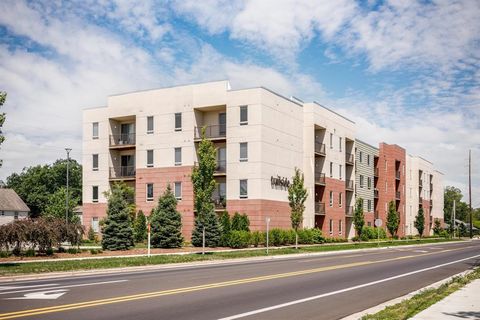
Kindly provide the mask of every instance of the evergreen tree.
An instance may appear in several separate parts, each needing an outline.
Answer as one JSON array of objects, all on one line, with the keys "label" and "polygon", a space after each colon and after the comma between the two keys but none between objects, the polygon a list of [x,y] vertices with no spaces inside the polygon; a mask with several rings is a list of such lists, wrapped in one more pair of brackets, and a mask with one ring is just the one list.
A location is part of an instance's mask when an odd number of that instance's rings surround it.
[{"label": "evergreen tree", "polygon": [[103,235],[102,244],[103,249],[108,250],[127,250],[133,246],[133,231],[131,226],[130,211],[128,204],[125,198],[124,192],[121,184],[115,183],[112,187],[112,191],[106,195],[108,200],[107,215],[102,230]]},{"label": "evergreen tree", "polygon": [[192,233],[192,244],[197,247],[202,246],[202,231],[205,224],[205,246],[210,247],[217,247],[220,243],[222,232],[218,217],[213,211],[205,213],[203,221],[198,216],[195,220],[195,224],[194,229]]},{"label": "evergreen tree", "polygon": [[231,223],[229,214],[226,210],[221,214],[220,218],[220,222],[222,229],[222,234],[220,242],[220,245],[225,247],[228,246],[229,242],[229,237],[231,229]]},{"label": "evergreen tree", "polygon": [[[198,146],[198,165],[193,168],[192,175],[192,180],[194,195],[194,204],[196,211],[195,225],[192,234],[192,244],[198,246],[202,245],[202,252],[203,254],[206,242],[211,246],[217,246],[220,240],[221,232],[221,227],[219,223],[218,218],[214,211],[214,206],[212,200],[212,195],[216,186],[216,183],[213,176],[216,166],[216,150],[212,142],[205,138],[205,128],[202,128],[202,139]],[[203,243],[203,233],[205,236],[205,243]],[[200,233],[200,244],[198,236]]]},{"label": "evergreen tree", "polygon": [[134,227],[133,225],[134,231],[134,241],[137,242],[143,242],[147,237],[147,220],[142,210],[140,210],[134,222]]},{"label": "evergreen tree", "polygon": [[442,230],[441,223],[440,219],[436,218],[434,220],[434,225],[433,230],[435,235],[439,235]]},{"label": "evergreen tree", "polygon": [[231,222],[231,230],[240,231],[245,231],[249,232],[250,231],[249,227],[250,223],[248,216],[245,214],[240,214],[236,211]]},{"label": "evergreen tree", "polygon": [[307,198],[308,193],[304,185],[304,176],[298,168],[295,168],[295,172],[292,184],[288,188],[288,195],[289,203],[291,210],[291,223],[292,227],[295,231],[295,247],[298,248],[298,229],[303,221],[303,215],[305,208],[304,204]]},{"label": "evergreen tree", "polygon": [[177,248],[182,246],[184,240],[182,235],[181,228],[182,228],[181,215],[176,209],[177,201],[172,191],[170,184],[168,184],[166,189],[162,196],[159,198],[157,207],[153,211],[151,219],[151,245],[156,248]]},{"label": "evergreen tree", "polygon": [[423,236],[425,221],[424,211],[423,208],[420,208],[414,222],[414,226],[417,230],[421,238]]},{"label": "evergreen tree", "polygon": [[399,226],[400,219],[399,216],[398,212],[396,210],[396,206],[394,201],[390,201],[389,204],[389,209],[387,219],[387,228],[389,231],[392,237],[395,237],[397,233]]},{"label": "evergreen tree", "polygon": [[363,200],[362,198],[358,198],[356,202],[356,204],[353,219],[355,229],[357,233],[358,238],[361,239],[362,231],[365,224],[364,214],[363,207]]},{"label": "evergreen tree", "polygon": [[[0,145],[4,142],[5,138],[3,134],[2,135],[2,130],[1,130],[6,118],[6,117],[5,113],[1,113],[0,111]],[[2,107],[6,99],[6,92],[0,91],[0,107]],[[0,169],[2,166],[2,159],[0,159]]]}]

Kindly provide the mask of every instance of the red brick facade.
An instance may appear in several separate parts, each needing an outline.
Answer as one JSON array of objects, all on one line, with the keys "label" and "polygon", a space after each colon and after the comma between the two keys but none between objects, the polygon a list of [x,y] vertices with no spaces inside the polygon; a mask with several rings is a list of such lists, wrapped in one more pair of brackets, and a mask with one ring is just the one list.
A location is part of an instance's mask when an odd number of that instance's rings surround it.
[{"label": "red brick facade", "polygon": [[269,228],[279,228],[286,229],[291,228],[290,207],[288,202],[257,199],[239,199],[237,200],[227,200],[227,209],[231,216],[236,212],[247,214],[250,221],[250,230],[266,230],[266,217],[270,217],[270,221]]},{"label": "red brick facade", "polygon": [[82,214],[83,224],[85,227],[85,232],[89,232],[88,231],[91,226],[93,216],[94,217],[98,217],[99,221],[100,220],[107,216],[106,215],[107,204],[105,203],[83,203],[83,212]]}]

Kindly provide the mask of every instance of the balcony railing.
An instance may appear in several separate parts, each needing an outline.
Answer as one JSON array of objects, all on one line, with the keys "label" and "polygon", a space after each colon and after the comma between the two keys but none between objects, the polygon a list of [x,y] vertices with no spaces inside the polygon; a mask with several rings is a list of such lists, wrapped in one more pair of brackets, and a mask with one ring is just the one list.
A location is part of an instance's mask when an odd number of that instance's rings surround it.
[{"label": "balcony railing", "polygon": [[352,206],[347,206],[346,209],[346,216],[348,217],[352,217],[354,214],[354,207]]},{"label": "balcony railing", "polygon": [[325,215],[325,203],[321,202],[315,202],[315,214],[320,215]]},{"label": "balcony railing", "polygon": [[315,153],[325,156],[326,154],[326,148],[324,143],[319,142],[315,141]]},{"label": "balcony railing", "polygon": [[345,154],[346,158],[345,157],[346,164],[350,165],[354,165],[354,155],[350,153],[347,153]]},{"label": "balcony railing", "polygon": [[395,178],[398,180],[400,180],[401,175],[400,170],[396,170],[395,174]]},{"label": "balcony railing", "polygon": [[433,205],[433,201],[431,198],[429,201],[430,205],[431,208]]},{"label": "balcony railing", "polygon": [[374,215],[374,219],[378,219],[379,217],[379,211],[377,210],[375,210]]},{"label": "balcony railing", "polygon": [[114,167],[110,167],[110,171],[109,173],[110,179],[125,179],[134,178],[136,174],[135,166],[116,166]]},{"label": "balcony railing", "polygon": [[401,192],[400,191],[396,191],[395,194],[396,200],[400,200],[401,198]]},{"label": "balcony railing", "polygon": [[377,198],[378,200],[379,196],[379,190],[378,189],[374,189],[374,198]]},{"label": "balcony railing", "polygon": [[208,139],[219,139],[226,138],[226,133],[227,131],[226,124],[221,124],[223,125],[213,125],[201,127],[195,127],[194,134],[194,139],[197,140],[201,140],[202,138],[202,129],[205,128],[205,138]]},{"label": "balcony railing", "polygon": [[433,189],[433,185],[434,184],[430,183],[430,190],[432,193]]},{"label": "balcony railing", "polygon": [[315,184],[324,185],[326,184],[325,179],[325,173],[315,173]]},{"label": "balcony railing", "polygon": [[378,177],[379,175],[379,169],[378,168],[374,168],[374,177]]},{"label": "balcony railing", "polygon": [[130,133],[126,134],[118,134],[110,135],[110,147],[118,147],[131,146],[135,145],[135,133]]},{"label": "balcony railing", "polygon": [[419,187],[422,188],[423,186],[423,182],[420,178],[419,180]]},{"label": "balcony railing", "polygon": [[226,172],[226,160],[217,160],[216,164],[215,171],[214,173],[219,174],[225,174]]},{"label": "balcony railing", "polygon": [[351,191],[355,190],[354,189],[354,181],[352,180],[346,180],[346,185],[345,183],[346,190]]},{"label": "balcony railing", "polygon": [[226,209],[226,198],[225,196],[213,195],[212,198],[212,202],[214,205],[215,210],[222,210]]},{"label": "balcony railing", "polygon": [[423,205],[423,199],[420,195],[419,200],[419,204],[422,205]]}]

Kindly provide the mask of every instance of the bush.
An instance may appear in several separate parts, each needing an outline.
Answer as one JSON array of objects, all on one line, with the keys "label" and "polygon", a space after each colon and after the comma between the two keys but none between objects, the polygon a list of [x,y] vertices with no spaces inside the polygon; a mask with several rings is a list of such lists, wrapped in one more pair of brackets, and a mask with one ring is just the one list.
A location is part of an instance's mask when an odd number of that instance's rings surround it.
[{"label": "bush", "polygon": [[240,215],[238,212],[235,212],[231,222],[231,230],[244,231],[250,231],[249,227],[250,223],[248,216],[245,214]]},{"label": "bush", "polygon": [[439,236],[445,238],[450,238],[450,233],[446,230],[442,229],[439,233]]},{"label": "bush", "polygon": [[220,216],[220,222],[222,229],[222,234],[221,236],[219,245],[225,247],[229,246],[229,237],[231,229],[231,223],[229,213],[225,210]]},{"label": "bush", "polygon": [[25,252],[25,256],[28,257],[34,257],[35,255],[35,250],[33,249],[29,249]]},{"label": "bush", "polygon": [[266,232],[255,231],[251,233],[251,243],[254,247],[258,247],[260,245],[265,245]]},{"label": "bush", "polygon": [[90,254],[94,255],[98,254],[98,251],[95,249],[90,249]]},{"label": "bush", "polygon": [[288,235],[286,231],[278,228],[273,228],[273,229],[269,231],[269,241],[271,245],[276,246],[281,246],[286,244],[288,240]]},{"label": "bush", "polygon": [[9,252],[5,251],[0,251],[0,258],[8,258],[11,254]]},{"label": "bush", "polygon": [[51,256],[55,253],[54,252],[53,248],[49,248],[47,249],[46,249],[45,253],[47,256]]},{"label": "bush", "polygon": [[66,251],[68,252],[66,253],[73,254],[82,253],[80,252],[82,251],[75,248],[70,248]]},{"label": "bush", "polygon": [[299,244],[314,244],[313,234],[312,229],[304,229],[298,231]]},{"label": "bush", "polygon": [[88,240],[93,241],[91,242],[95,242],[96,238],[96,235],[92,227],[90,227],[88,231],[87,236]]},{"label": "bush", "polygon": [[376,228],[367,226],[363,228],[362,233],[361,239],[362,241],[375,240],[378,238],[382,239],[386,239],[387,237],[386,232],[384,229],[380,228]]},{"label": "bush", "polygon": [[242,231],[234,230],[230,232],[229,241],[229,246],[232,248],[245,248],[249,246],[250,242],[251,234],[247,231]]},{"label": "bush", "polygon": [[57,252],[60,253],[65,253],[66,251],[64,247],[58,247]]}]

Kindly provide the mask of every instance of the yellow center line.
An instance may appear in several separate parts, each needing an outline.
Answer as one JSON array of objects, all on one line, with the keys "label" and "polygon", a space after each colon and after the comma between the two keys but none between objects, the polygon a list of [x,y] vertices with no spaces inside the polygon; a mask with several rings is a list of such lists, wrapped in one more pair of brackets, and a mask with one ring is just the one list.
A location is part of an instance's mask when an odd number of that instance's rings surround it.
[{"label": "yellow center line", "polygon": [[10,319],[71,310],[96,306],[137,300],[198,291],[210,289],[251,283],[276,279],[285,278],[316,273],[339,269],[355,267],[394,261],[437,254],[464,249],[465,248],[457,248],[455,249],[449,249],[415,255],[411,255],[375,261],[364,261],[304,270],[242,279],[215,283],[189,287],[165,290],[153,292],[102,299],[42,308],[18,311],[0,314],[0,320]]}]

